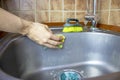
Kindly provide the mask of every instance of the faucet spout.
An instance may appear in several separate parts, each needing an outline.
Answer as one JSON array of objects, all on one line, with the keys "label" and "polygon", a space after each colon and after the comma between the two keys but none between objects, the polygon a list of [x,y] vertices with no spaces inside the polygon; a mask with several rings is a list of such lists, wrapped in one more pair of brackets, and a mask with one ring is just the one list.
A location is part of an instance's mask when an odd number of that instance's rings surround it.
[{"label": "faucet spout", "polygon": [[[93,11],[92,11],[92,14],[89,13],[90,12],[90,10],[88,10],[90,6],[88,6],[88,4],[90,4],[90,0],[87,1],[88,3],[87,3],[87,15],[85,15],[85,19],[86,21],[91,22],[92,25],[91,26],[90,29],[92,30],[93,29],[93,30],[97,28],[96,26],[97,26],[97,23],[99,19],[98,16],[96,15],[96,9],[97,9],[97,0],[93,0]],[[93,28],[95,28],[93,29]]]},{"label": "faucet spout", "polygon": [[93,14],[96,15],[97,5],[97,0],[93,0]]}]

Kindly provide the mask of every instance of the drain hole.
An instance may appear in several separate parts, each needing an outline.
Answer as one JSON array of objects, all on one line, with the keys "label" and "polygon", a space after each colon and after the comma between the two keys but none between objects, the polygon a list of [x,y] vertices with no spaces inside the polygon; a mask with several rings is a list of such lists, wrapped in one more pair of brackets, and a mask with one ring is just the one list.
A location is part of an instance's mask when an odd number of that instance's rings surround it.
[{"label": "drain hole", "polygon": [[65,70],[59,73],[61,74],[58,75],[58,79],[56,80],[82,80],[82,76],[81,75],[78,71],[72,70]]}]

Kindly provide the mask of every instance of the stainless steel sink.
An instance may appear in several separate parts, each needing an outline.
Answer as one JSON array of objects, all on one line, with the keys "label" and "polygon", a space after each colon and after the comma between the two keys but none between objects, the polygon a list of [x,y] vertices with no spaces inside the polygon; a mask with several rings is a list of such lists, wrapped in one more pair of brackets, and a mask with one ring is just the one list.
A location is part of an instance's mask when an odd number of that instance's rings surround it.
[{"label": "stainless steel sink", "polygon": [[[66,36],[66,41],[65,39],[64,47],[61,49],[52,49],[42,46],[39,45],[35,43],[26,37],[21,36],[17,36],[13,38],[13,36],[9,35],[10,38],[5,39],[1,40],[3,41],[0,48],[1,50],[0,54],[1,74],[7,75],[7,77],[11,80],[17,80],[21,79],[30,80],[60,80],[60,76],[64,71],[71,72],[69,71],[78,72],[83,80],[120,80],[120,61],[120,35],[118,34],[106,32],[91,32],[71,33],[63,33],[59,32],[55,31],[55,33],[57,32],[57,34],[62,34]],[[10,79],[9,77],[13,77],[15,79]],[[4,79],[2,80],[6,80],[8,79]]]}]

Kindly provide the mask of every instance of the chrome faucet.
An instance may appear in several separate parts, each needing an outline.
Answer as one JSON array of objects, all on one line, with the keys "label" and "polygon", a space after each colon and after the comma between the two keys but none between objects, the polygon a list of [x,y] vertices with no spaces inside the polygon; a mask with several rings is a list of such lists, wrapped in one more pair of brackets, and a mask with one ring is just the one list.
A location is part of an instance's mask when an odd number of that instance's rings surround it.
[{"label": "chrome faucet", "polygon": [[[93,11],[91,15],[90,11],[89,7],[90,9],[90,0],[87,0],[87,14],[85,16],[85,22],[92,22],[90,23],[92,24],[89,30],[92,31],[96,30],[97,29],[96,25],[97,26],[98,19],[99,19],[96,13],[97,7],[97,0],[93,0]],[[87,24],[88,23],[86,23],[86,24]]]}]

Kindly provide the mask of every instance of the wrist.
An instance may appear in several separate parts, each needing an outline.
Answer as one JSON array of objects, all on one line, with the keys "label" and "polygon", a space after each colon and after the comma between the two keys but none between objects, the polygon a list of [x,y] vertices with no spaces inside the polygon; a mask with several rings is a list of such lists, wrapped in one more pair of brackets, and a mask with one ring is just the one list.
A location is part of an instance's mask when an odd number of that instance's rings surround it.
[{"label": "wrist", "polygon": [[20,32],[20,34],[25,35],[27,35],[28,34],[31,27],[31,26],[34,22],[29,21],[22,19],[21,20],[22,28]]}]

